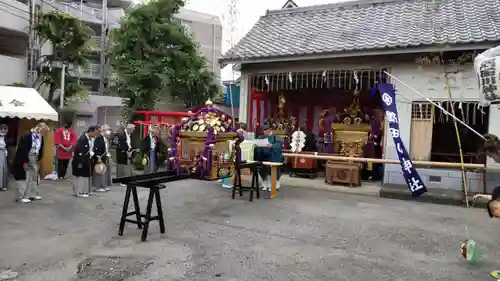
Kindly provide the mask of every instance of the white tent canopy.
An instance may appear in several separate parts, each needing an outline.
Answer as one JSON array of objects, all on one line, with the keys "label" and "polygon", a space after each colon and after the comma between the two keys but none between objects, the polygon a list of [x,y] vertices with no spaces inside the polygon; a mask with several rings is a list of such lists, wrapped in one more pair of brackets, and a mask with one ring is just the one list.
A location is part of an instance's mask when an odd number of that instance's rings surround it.
[{"label": "white tent canopy", "polygon": [[37,91],[36,89],[32,88],[5,86],[0,86],[0,117],[23,118],[29,119],[58,121],[58,114]]}]

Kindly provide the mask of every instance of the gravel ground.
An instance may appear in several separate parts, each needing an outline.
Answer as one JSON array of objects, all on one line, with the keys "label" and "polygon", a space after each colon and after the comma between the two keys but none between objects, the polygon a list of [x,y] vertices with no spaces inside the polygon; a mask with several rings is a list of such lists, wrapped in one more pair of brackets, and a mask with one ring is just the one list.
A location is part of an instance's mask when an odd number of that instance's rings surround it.
[{"label": "gravel ground", "polygon": [[[246,199],[231,200],[229,192],[212,182],[187,180],[170,184],[162,193],[167,232],[161,236],[156,223],[151,224],[148,242],[140,242],[140,233],[134,225],[127,225],[123,238],[116,235],[124,193],[123,188],[116,186],[111,192],[84,199],[71,197],[71,185],[60,182],[43,184],[44,200],[24,205],[13,203],[11,192],[0,193],[0,280],[55,281],[77,280],[100,281],[188,280],[199,281],[222,280],[274,280],[278,281],[309,280],[350,280],[455,280],[490,280],[489,272],[499,266],[498,221],[490,220],[484,210],[394,200],[283,186],[278,198],[255,200],[252,204]],[[460,242],[466,238],[464,227],[465,222],[474,239],[484,248],[483,261],[474,266],[467,265],[459,257]],[[148,194],[141,190],[140,199],[143,209]]]}]

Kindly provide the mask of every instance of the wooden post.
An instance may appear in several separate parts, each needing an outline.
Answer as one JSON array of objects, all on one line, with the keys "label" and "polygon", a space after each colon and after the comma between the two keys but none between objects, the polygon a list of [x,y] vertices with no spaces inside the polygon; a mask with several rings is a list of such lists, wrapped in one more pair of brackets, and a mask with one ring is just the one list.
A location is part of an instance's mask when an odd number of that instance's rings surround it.
[{"label": "wooden post", "polygon": [[271,186],[270,199],[276,197],[277,193],[277,167],[275,166],[271,166]]},{"label": "wooden post", "polygon": [[283,163],[279,162],[262,162],[262,164],[266,166],[270,166],[271,170],[271,188],[270,195],[269,199],[276,197],[277,193],[277,174],[279,167],[283,165]]}]

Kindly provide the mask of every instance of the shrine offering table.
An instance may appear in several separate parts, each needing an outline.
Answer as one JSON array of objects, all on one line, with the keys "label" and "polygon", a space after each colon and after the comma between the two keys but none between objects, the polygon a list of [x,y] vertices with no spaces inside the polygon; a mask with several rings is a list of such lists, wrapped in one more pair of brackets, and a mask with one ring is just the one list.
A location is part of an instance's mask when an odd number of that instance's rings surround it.
[{"label": "shrine offering table", "polygon": [[278,169],[284,164],[280,162],[262,162],[262,165],[266,166],[270,166],[271,170],[271,190],[269,199],[276,197],[277,193],[277,179]]},{"label": "shrine offering table", "polygon": [[[298,153],[295,153],[299,155],[291,157],[287,157],[290,162],[293,169],[316,169],[317,165],[317,160],[312,158],[305,158],[300,156],[300,154],[314,155],[318,153],[316,152],[310,152],[302,151]],[[288,150],[283,150],[283,153],[293,153],[292,151]]]},{"label": "shrine offering table", "polygon": [[331,184],[347,184],[351,187],[356,187],[361,186],[361,167],[359,163],[338,162],[330,161],[326,164],[325,173],[325,182]]},{"label": "shrine offering table", "polygon": [[[287,156],[287,163],[289,163],[291,169],[290,176],[296,175],[303,176],[307,176],[310,178],[316,178],[317,174],[318,160],[311,158],[300,157],[303,155],[317,155],[317,152],[303,151],[294,154],[294,156]],[[289,150],[284,150],[283,153],[294,153]]]}]

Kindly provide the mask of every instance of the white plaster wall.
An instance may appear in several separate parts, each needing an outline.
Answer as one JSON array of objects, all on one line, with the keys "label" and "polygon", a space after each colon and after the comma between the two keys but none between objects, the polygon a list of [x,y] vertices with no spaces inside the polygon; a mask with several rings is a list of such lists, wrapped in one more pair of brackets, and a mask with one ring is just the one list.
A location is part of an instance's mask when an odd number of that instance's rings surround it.
[{"label": "white plaster wall", "polygon": [[[421,97],[409,88],[402,84],[404,83],[411,87],[426,96],[431,97],[432,101],[443,100],[448,100],[448,94],[445,83],[444,72],[440,66],[429,66],[419,67],[418,65],[409,63],[396,65],[391,67],[391,73],[397,78],[403,82],[399,82],[393,79],[391,81],[396,87],[396,95],[397,105],[401,127],[399,132],[408,151],[410,151],[411,126],[405,124],[411,124],[411,106],[410,101],[424,101],[425,99]],[[458,73],[449,75],[450,87],[452,90],[452,99],[457,101],[461,100],[466,101],[477,101],[479,97],[476,77],[473,71],[472,65],[453,69]],[[460,170],[436,169],[427,169],[419,168],[417,170],[428,188],[462,189],[461,174]],[[400,165],[385,165],[384,184],[405,184]],[[476,173],[468,173],[467,175],[469,188],[471,192],[478,192],[483,190],[482,175]],[[386,138],[385,151],[385,159],[398,159],[392,138]],[[490,109],[490,132],[493,132],[491,125],[495,126],[493,120],[500,117],[500,110]],[[437,176],[441,177],[441,182],[429,182],[429,176]],[[500,126],[497,127],[498,134],[500,134]]]},{"label": "white plaster wall", "polygon": [[27,67],[27,60],[24,58],[19,58],[7,56],[0,55],[0,64],[4,70],[0,76],[0,85],[6,85],[14,83],[22,83],[27,84],[27,74],[28,76]]},{"label": "white plaster wall", "polygon": [[[498,124],[500,119],[500,105],[494,105],[490,106],[489,121],[489,133],[494,134],[500,137],[500,125]],[[488,192],[491,192],[493,188],[500,185],[500,173],[488,172],[487,175],[487,187]],[[490,158],[488,158],[487,165],[488,166],[496,167],[500,167],[500,164],[495,162]]]}]

